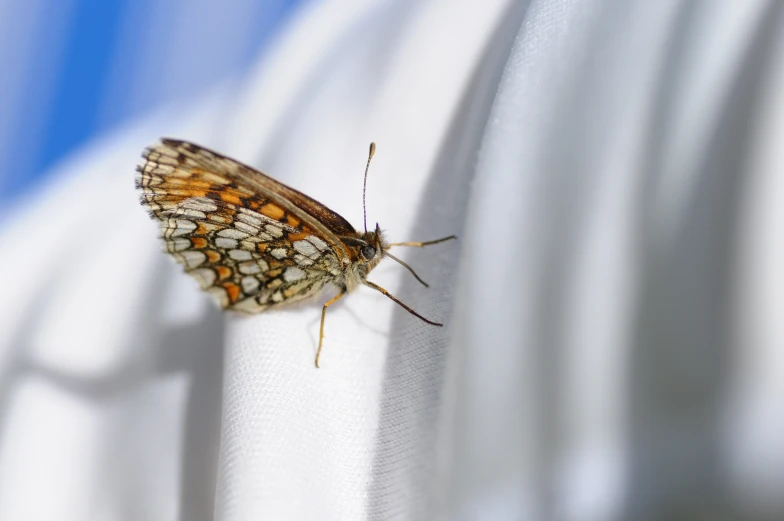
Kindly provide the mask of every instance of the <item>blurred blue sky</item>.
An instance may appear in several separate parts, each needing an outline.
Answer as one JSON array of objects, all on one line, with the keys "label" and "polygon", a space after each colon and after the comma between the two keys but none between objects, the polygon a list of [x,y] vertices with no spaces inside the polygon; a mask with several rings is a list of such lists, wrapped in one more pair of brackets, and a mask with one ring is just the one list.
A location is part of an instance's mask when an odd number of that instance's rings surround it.
[{"label": "blurred blue sky", "polygon": [[[5,202],[34,189],[46,176],[51,167],[68,154],[95,136],[143,114],[168,101],[196,96],[222,80],[246,71],[275,32],[304,0],[0,0],[0,67],[7,75],[0,84],[0,202]],[[166,77],[157,85],[155,77]]]}]

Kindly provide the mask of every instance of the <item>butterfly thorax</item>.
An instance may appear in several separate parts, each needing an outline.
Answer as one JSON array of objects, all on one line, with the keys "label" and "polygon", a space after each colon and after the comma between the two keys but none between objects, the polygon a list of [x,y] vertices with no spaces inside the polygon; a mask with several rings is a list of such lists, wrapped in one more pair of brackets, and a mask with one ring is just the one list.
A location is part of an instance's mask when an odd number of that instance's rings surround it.
[{"label": "butterfly thorax", "polygon": [[375,231],[360,234],[355,238],[341,238],[352,252],[351,262],[347,267],[344,273],[346,289],[350,291],[363,284],[369,273],[380,261],[390,246],[377,224]]}]

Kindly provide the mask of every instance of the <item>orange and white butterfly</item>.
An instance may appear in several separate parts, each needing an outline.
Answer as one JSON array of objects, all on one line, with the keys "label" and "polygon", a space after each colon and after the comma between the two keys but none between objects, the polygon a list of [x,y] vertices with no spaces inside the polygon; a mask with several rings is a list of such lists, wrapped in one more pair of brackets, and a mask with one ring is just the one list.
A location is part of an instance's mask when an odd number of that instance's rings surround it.
[{"label": "orange and white butterfly", "polygon": [[[246,165],[189,142],[163,138],[159,143],[143,151],[144,161],[138,167],[136,186],[142,191],[141,202],[160,223],[166,250],[181,264],[190,275],[226,309],[254,313],[317,295],[328,283],[337,286],[340,293],[323,305],[318,346],[315,362],[317,368],[323,341],[326,309],[347,293],[363,285],[379,291],[422,320],[437,327],[443,325],[424,318],[381,287],[367,280],[368,273],[386,256],[404,265],[421,282],[427,286],[410,267],[389,253],[391,246],[426,246],[456,238],[452,236],[428,242],[388,243],[377,223],[375,230],[368,232],[365,218],[364,233],[357,232],[344,218],[313,199]],[[375,151],[375,144],[371,143],[365,174],[365,187],[368,167]]]}]

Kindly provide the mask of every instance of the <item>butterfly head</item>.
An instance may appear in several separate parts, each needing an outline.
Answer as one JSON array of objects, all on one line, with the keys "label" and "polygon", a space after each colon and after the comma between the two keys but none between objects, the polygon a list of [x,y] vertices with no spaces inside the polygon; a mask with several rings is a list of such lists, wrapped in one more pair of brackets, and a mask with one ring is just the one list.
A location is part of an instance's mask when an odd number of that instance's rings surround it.
[{"label": "butterfly head", "polygon": [[363,283],[369,273],[381,260],[385,255],[389,247],[389,244],[384,237],[383,233],[377,225],[375,230],[371,232],[360,233],[353,237],[341,237],[341,239],[352,251],[351,261],[344,273],[347,285],[350,290]]},{"label": "butterfly head", "polygon": [[376,266],[389,248],[389,244],[384,237],[382,231],[377,223],[374,231],[361,234],[361,242],[359,249],[358,263],[366,265],[367,269],[366,273]]}]

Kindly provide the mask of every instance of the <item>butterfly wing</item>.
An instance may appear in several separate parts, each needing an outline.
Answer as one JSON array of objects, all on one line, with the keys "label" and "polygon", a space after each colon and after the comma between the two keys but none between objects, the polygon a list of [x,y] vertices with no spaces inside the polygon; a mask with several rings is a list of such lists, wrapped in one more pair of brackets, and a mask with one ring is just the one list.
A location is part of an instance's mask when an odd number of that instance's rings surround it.
[{"label": "butterfly wing", "polygon": [[302,299],[317,293],[329,281],[341,282],[343,266],[352,253],[336,234],[356,233],[345,220],[319,203],[247,166],[193,144],[180,141],[164,140],[158,144],[145,150],[136,185],[142,191],[141,202],[161,224],[161,233],[166,249],[223,307],[248,312],[257,312],[277,304]]},{"label": "butterfly wing", "polygon": [[348,221],[319,202],[302,193],[275,180],[255,169],[211,150],[185,141],[163,138],[159,147],[171,154],[176,154],[176,158],[188,163],[195,167],[214,172],[221,172],[241,186],[274,202],[288,213],[306,221],[308,225],[321,235],[345,264],[355,255],[338,237],[353,237],[357,233]]}]

